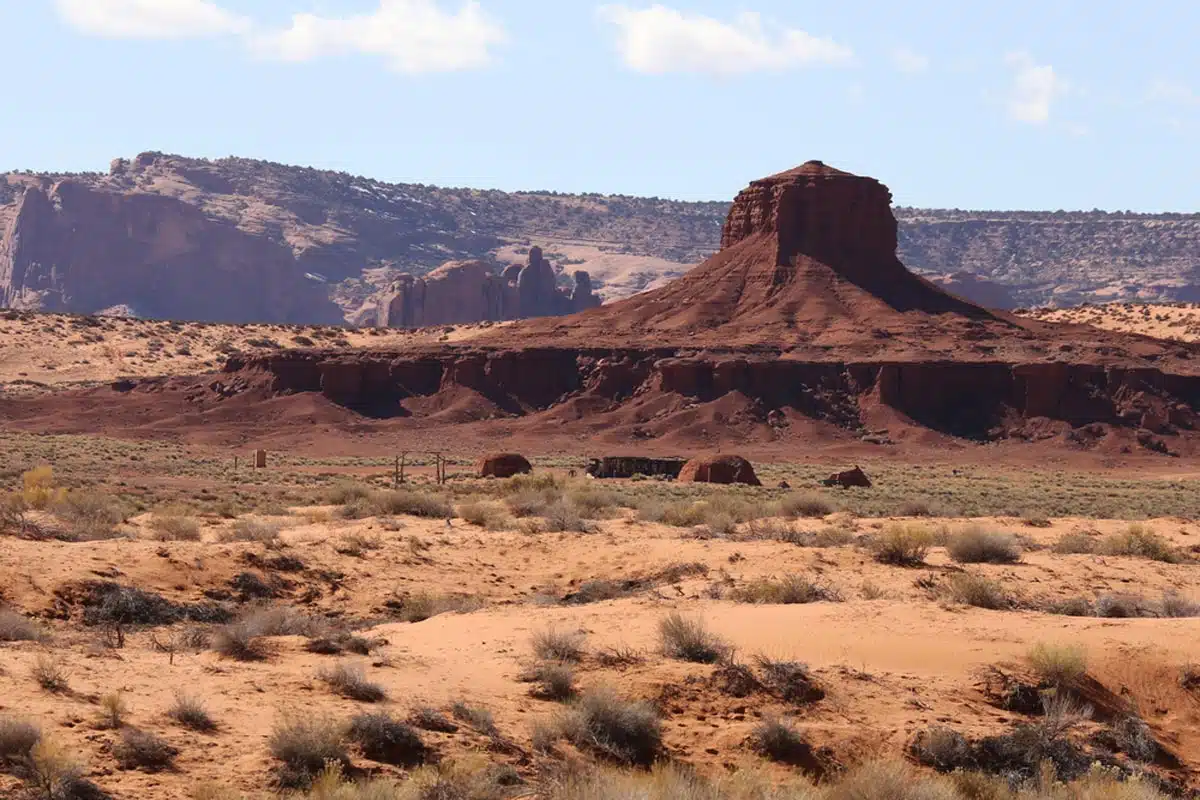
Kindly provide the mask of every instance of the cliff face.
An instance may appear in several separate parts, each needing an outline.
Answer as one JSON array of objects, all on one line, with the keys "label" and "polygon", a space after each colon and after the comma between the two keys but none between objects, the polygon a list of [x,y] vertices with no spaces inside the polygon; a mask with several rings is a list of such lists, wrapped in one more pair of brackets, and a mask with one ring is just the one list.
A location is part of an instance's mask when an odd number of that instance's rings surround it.
[{"label": "cliff face", "polygon": [[511,267],[498,275],[487,263],[477,261],[449,263],[420,278],[405,273],[380,300],[377,324],[381,327],[417,328],[434,325],[498,321],[570,314],[599,306],[601,301],[591,290],[590,277],[586,271],[575,272],[574,290],[568,292],[558,287],[556,274],[540,248],[532,247],[526,265],[517,269]]},{"label": "cliff face", "polygon": [[321,285],[306,278],[290,250],[206,217],[197,208],[165,196],[127,195],[100,190],[66,179],[47,189],[29,187],[21,196],[0,243],[0,304],[11,307],[90,313],[124,303],[144,316],[229,322],[339,322],[342,316]]}]

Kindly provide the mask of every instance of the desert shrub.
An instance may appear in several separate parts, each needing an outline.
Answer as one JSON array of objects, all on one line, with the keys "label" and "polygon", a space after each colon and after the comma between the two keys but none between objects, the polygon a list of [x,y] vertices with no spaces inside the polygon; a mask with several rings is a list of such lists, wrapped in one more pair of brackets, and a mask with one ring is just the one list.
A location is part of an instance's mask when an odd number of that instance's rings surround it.
[{"label": "desert shrub", "polygon": [[763,687],[774,693],[787,702],[795,704],[805,704],[819,701],[825,697],[825,692],[812,675],[807,665],[801,662],[776,659],[760,654],[753,659],[762,676],[761,682]]},{"label": "desert shrub", "polygon": [[377,509],[370,497],[354,497],[339,505],[335,513],[338,518],[348,520],[358,520],[372,517],[377,513]]},{"label": "desert shrub", "polygon": [[70,528],[69,538],[74,541],[91,541],[112,538],[118,535],[113,528],[125,520],[125,510],[109,496],[99,492],[85,491],[72,491],[53,503],[51,510],[57,518],[68,524]]},{"label": "desert shrub", "polygon": [[794,525],[786,521],[775,518],[765,518],[749,521],[741,531],[737,532],[736,537],[738,541],[791,541],[801,533],[795,529]]},{"label": "desert shrub", "polygon": [[1086,598],[1081,596],[1075,596],[1049,602],[1044,609],[1049,613],[1075,617],[1084,617],[1093,615],[1092,603]]},{"label": "desert shrub", "polygon": [[512,528],[513,521],[503,506],[495,502],[483,500],[473,500],[458,505],[457,510],[458,516],[468,523],[492,531],[508,530]]},{"label": "desert shrub", "polygon": [[687,617],[677,612],[673,612],[659,621],[659,637],[664,654],[669,657],[696,663],[714,663],[721,659],[729,650],[729,646],[708,629],[703,620],[697,617]]},{"label": "desert shrub", "polygon": [[1111,534],[1101,541],[1099,551],[1105,555],[1138,557],[1166,563],[1179,563],[1182,559],[1180,553],[1163,538],[1139,524],[1131,524],[1125,532]]},{"label": "desert shrub", "polygon": [[1097,597],[1095,604],[1095,615],[1104,618],[1136,618],[1150,616],[1155,616],[1144,599],[1139,595],[1123,593],[1108,593]]},{"label": "desert shrub", "polygon": [[599,689],[585,694],[575,701],[561,722],[561,733],[576,747],[623,764],[645,766],[652,764],[662,750],[662,734],[660,721],[653,708],[646,704],[624,700],[611,690]]},{"label": "desert shrub", "polygon": [[801,547],[824,548],[831,548],[844,546],[853,543],[856,537],[852,530],[834,526],[827,526],[816,531],[790,531],[781,536],[781,540]]},{"label": "desert shrub", "polygon": [[802,604],[825,601],[830,602],[839,602],[843,600],[842,594],[835,588],[819,583],[801,575],[790,574],[778,579],[766,579],[750,583],[736,588],[731,595],[732,599],[739,602],[766,604]]},{"label": "desert shrub", "polygon": [[151,772],[159,771],[171,766],[178,750],[160,737],[150,732],[134,729],[127,729],[123,733],[119,742],[113,746],[113,755],[122,769],[140,769]]},{"label": "desert shrub", "polygon": [[31,670],[31,674],[36,683],[44,690],[53,693],[63,693],[69,690],[69,682],[67,674],[61,662],[56,658],[47,654],[40,654],[35,661]]},{"label": "desert shrub", "polygon": [[451,704],[451,713],[453,717],[476,731],[492,737],[498,733],[493,714],[488,710],[481,707],[472,706],[463,701],[457,701]]},{"label": "desert shrub", "polygon": [[537,657],[545,661],[570,662],[577,662],[581,660],[584,654],[584,643],[586,636],[581,631],[565,632],[551,627],[534,634],[531,640],[532,649]]},{"label": "desert shrub", "polygon": [[28,758],[33,748],[41,740],[41,732],[38,726],[29,721],[6,715],[0,715],[0,762],[18,763],[23,762]]},{"label": "desert shrub", "polygon": [[19,613],[5,609],[0,609],[0,642],[35,641],[40,641],[45,638],[45,633],[39,624]]},{"label": "desert shrub", "polygon": [[1056,687],[1071,686],[1083,678],[1087,669],[1087,660],[1086,651],[1078,645],[1039,643],[1032,647],[1027,656],[1027,660],[1043,682]]},{"label": "desert shrub", "polygon": [[217,725],[205,708],[201,700],[195,697],[183,694],[177,694],[173,704],[167,712],[167,716],[184,727],[201,732],[210,732],[216,730]]},{"label": "desert shrub", "polygon": [[221,533],[220,538],[221,542],[249,542],[273,546],[278,543],[281,526],[277,523],[267,521],[243,518],[234,521],[232,525]]},{"label": "desert shrub", "polygon": [[129,712],[120,691],[115,691],[104,695],[100,699],[101,714],[100,723],[103,727],[111,729],[123,728],[125,715]]},{"label": "desert shrub", "polygon": [[543,515],[546,508],[562,499],[561,494],[555,489],[541,489],[527,488],[510,494],[505,498],[505,502],[513,515],[519,518],[537,517]]},{"label": "desert shrub", "polygon": [[1009,564],[1018,562],[1021,557],[1021,551],[1016,539],[1012,534],[990,530],[981,527],[971,526],[951,536],[947,544],[947,551],[952,560],[959,563],[978,563]]},{"label": "desert shrub", "polygon": [[325,767],[329,761],[346,768],[350,763],[343,733],[340,726],[328,719],[306,713],[284,716],[276,721],[268,740],[270,754],[282,764],[278,774],[280,785],[287,788],[305,788]]},{"label": "desert shrub", "polygon": [[346,555],[358,558],[364,557],[366,552],[381,549],[383,545],[378,538],[360,533],[350,533],[341,537],[339,541],[334,545],[335,551],[341,555]]},{"label": "desert shrub", "polygon": [[1011,601],[999,583],[983,576],[966,573],[959,573],[952,576],[944,586],[945,595],[954,602],[975,607],[992,610],[999,610],[1011,607]]},{"label": "desert shrub", "polygon": [[22,473],[22,488],[20,496],[26,506],[39,510],[45,509],[62,500],[65,496],[65,489],[55,488],[53,470],[49,465],[40,465]]},{"label": "desert shrub", "polygon": [[561,533],[566,532],[588,533],[594,530],[593,525],[583,518],[579,510],[573,503],[567,500],[559,500],[545,508],[542,513],[545,532]]},{"label": "desert shrub", "polygon": [[157,514],[150,520],[150,527],[153,533],[153,538],[160,541],[201,541],[201,526],[196,520],[186,516],[175,514]]},{"label": "desert shrub", "polygon": [[[1170,618],[1183,618],[1200,616],[1200,605],[1186,597],[1174,591],[1168,591],[1163,594],[1161,602],[1162,616]],[[4,638],[2,632],[0,632],[0,639]],[[0,624],[0,631],[2,631],[2,624]]]},{"label": "desert shrub", "polygon": [[456,733],[459,728],[456,724],[438,710],[427,706],[414,708],[410,713],[407,720],[410,725],[423,730],[442,733]]},{"label": "desert shrub", "polygon": [[939,514],[937,509],[929,500],[922,498],[911,498],[900,503],[895,512],[897,516],[904,517],[921,517],[952,516],[949,514]]},{"label": "desert shrub", "polygon": [[755,752],[773,761],[795,765],[805,765],[813,760],[813,749],[798,730],[781,718],[768,716],[761,720],[752,730],[749,737],[750,748]]},{"label": "desert shrub", "polygon": [[416,730],[409,725],[395,719],[387,713],[358,714],[349,722],[347,737],[359,746],[366,757],[378,762],[401,766],[414,766],[423,763],[428,755],[428,750]]},{"label": "desert shrub", "polygon": [[397,601],[396,613],[401,620],[414,623],[422,621],[444,613],[456,612],[465,613],[479,609],[483,604],[481,599],[475,596],[463,595],[437,594],[425,592],[418,592],[404,597]]},{"label": "desert shrub", "polygon": [[27,780],[37,796],[49,800],[97,800],[108,797],[93,784],[83,778],[83,766],[75,756],[59,741],[43,737],[31,748],[26,765]]},{"label": "desert shrub", "polygon": [[600,519],[611,515],[614,510],[620,506],[621,500],[617,494],[610,490],[593,486],[582,486],[570,490],[567,494],[567,500],[584,519]]},{"label": "desert shrub", "polygon": [[345,633],[340,633],[326,636],[317,636],[306,642],[305,649],[309,652],[324,655],[336,655],[346,652],[362,655],[368,655],[377,644],[363,637]]},{"label": "desert shrub", "polygon": [[404,515],[435,519],[447,519],[453,517],[453,510],[449,500],[445,496],[413,490],[402,490],[381,491],[375,495],[373,502],[378,513],[382,515]]},{"label": "desert shrub", "polygon": [[948,772],[969,766],[973,757],[971,745],[962,734],[943,726],[934,726],[920,731],[909,745],[908,751],[919,764],[930,767],[942,772]]},{"label": "desert shrub", "polygon": [[804,517],[815,518],[828,516],[836,510],[834,505],[828,498],[817,492],[795,492],[784,497],[780,502],[780,511],[784,516],[793,517]]},{"label": "desert shrub", "polygon": [[881,563],[898,566],[917,566],[922,565],[934,538],[932,532],[926,527],[919,525],[894,524],[884,529],[872,542],[872,548],[875,560]]},{"label": "desert shrub", "polygon": [[557,701],[563,701],[575,696],[576,692],[575,679],[575,672],[569,664],[560,662],[544,662],[537,664],[523,676],[524,680],[538,684],[533,693],[540,698]]},{"label": "desert shrub", "polygon": [[1068,532],[1061,535],[1053,547],[1054,552],[1060,554],[1095,554],[1099,548],[1098,543],[1091,537],[1084,533],[1078,532]]},{"label": "desert shrub", "polygon": [[343,506],[355,500],[370,500],[374,491],[371,488],[363,484],[351,481],[341,481],[336,484],[325,493],[324,499],[327,504],[332,505]]},{"label": "desert shrub", "polygon": [[318,674],[318,678],[324,682],[333,691],[343,697],[362,702],[374,703],[386,699],[386,692],[382,686],[367,680],[362,666],[342,663],[328,669],[321,670]]},{"label": "desert shrub", "polygon": [[191,615],[193,609],[199,617],[205,616],[207,607],[185,608],[175,604],[158,594],[134,587],[123,586],[113,583],[98,583],[90,586],[88,595],[84,602],[83,622],[87,625],[152,626],[171,624]]},{"label": "desert shrub", "polygon": [[945,779],[937,776],[926,777],[904,761],[869,761],[851,768],[835,783],[830,786],[824,800],[930,800],[957,800],[959,795]]},{"label": "desert shrub", "polygon": [[0,494],[0,533],[19,535],[26,533],[30,528],[27,516],[30,507],[19,493]]},{"label": "desert shrub", "polygon": [[1109,730],[1116,748],[1134,760],[1145,763],[1152,762],[1159,752],[1159,746],[1149,726],[1141,719],[1136,716],[1127,716],[1115,721]]}]

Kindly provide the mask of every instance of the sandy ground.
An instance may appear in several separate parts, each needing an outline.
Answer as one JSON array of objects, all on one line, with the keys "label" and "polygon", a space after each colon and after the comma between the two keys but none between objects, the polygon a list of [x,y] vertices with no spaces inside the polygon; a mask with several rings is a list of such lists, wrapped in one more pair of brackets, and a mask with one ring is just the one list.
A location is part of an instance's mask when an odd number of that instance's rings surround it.
[{"label": "sandy ground", "polygon": [[[762,765],[745,740],[762,715],[788,714],[814,745],[828,747],[843,764],[878,754],[897,755],[917,731],[939,723],[971,735],[1002,732],[1022,717],[991,704],[983,691],[988,667],[1028,675],[1025,657],[1035,643],[1079,644],[1087,650],[1089,675],[1149,724],[1161,746],[1182,761],[1175,778],[1200,783],[1200,695],[1179,687],[1180,668],[1200,661],[1200,619],[1117,619],[1059,616],[1035,609],[1052,600],[1110,593],[1142,595],[1152,604],[1167,591],[1195,593],[1195,563],[1169,564],[1123,556],[1059,555],[1046,548],[1069,531],[1096,537],[1126,529],[1126,522],[1064,518],[1038,529],[1007,519],[976,520],[977,525],[1019,533],[1026,547],[1020,564],[956,566],[938,546],[918,569],[884,566],[855,544],[816,549],[779,542],[696,538],[685,530],[635,521],[627,511],[587,534],[492,532],[465,523],[398,518],[343,521],[323,509],[300,509],[285,519],[282,548],[216,541],[230,522],[205,517],[202,542],[147,541],[149,517],[134,518],[126,540],[71,544],[0,538],[0,582],[5,606],[42,618],[54,637],[49,643],[0,644],[0,712],[32,717],[87,761],[92,779],[118,798],[185,798],[198,781],[216,781],[253,796],[268,787],[272,763],[265,742],[274,722],[291,710],[343,719],[372,707],[333,696],[316,675],[340,658],[308,653],[301,637],[274,637],[268,660],[246,664],[209,651],[183,650],[170,656],[155,645],[171,638],[170,628],[131,633],[123,649],[106,647],[100,631],[80,624],[69,587],[88,580],[112,580],[182,602],[203,601],[244,571],[288,582],[277,600],[384,643],[368,657],[349,656],[389,693],[381,707],[403,716],[413,707],[462,701],[491,710],[507,747],[488,757],[529,769],[532,728],[557,714],[558,704],[534,698],[519,674],[533,662],[529,637],[545,629],[585,632],[587,655],[578,672],[581,687],[614,686],[624,695],[655,701],[663,711],[670,755],[709,771]],[[668,659],[659,650],[657,623],[673,609],[699,616],[747,662],[757,653],[806,662],[828,695],[817,703],[793,707],[769,696],[729,697],[714,682],[715,667]],[[96,727],[99,696],[120,689],[130,709],[128,724],[160,734],[180,751],[174,770],[154,774],[117,769],[110,751],[119,734]],[[733,601],[738,586],[794,572],[840,593],[842,602],[760,606]],[[930,589],[962,570],[992,578],[1017,602],[1014,610],[991,611],[956,604]],[[482,599],[482,608],[411,623],[395,620],[387,601],[420,592],[468,594]],[[212,735],[185,731],[164,715],[180,689],[202,700],[220,727]],[[580,606],[555,602],[590,580],[645,579],[629,596]],[[465,731],[426,736],[444,758],[490,749],[486,738]],[[56,658],[69,675],[70,690],[55,695],[40,689],[29,674],[39,656]],[[1185,551],[1200,542],[1200,525],[1171,518],[1146,525]],[[876,533],[890,520],[838,518],[797,522],[797,528],[816,530],[836,524],[859,535]],[[596,655],[609,648],[633,648],[639,663],[616,668],[599,665]],[[304,569],[280,574],[262,565],[277,554],[300,559]],[[356,556],[340,552],[357,535],[373,544]],[[685,577],[661,575],[678,564],[691,564]],[[963,520],[924,522],[957,530]],[[357,765],[394,772],[356,756]],[[16,783],[0,775],[0,792]]]},{"label": "sandy ground", "polygon": [[315,347],[342,349],[386,348],[426,342],[448,342],[469,339],[493,326],[449,326],[413,332],[389,329],[270,325],[232,325],[97,317],[91,318],[64,315],[0,311],[0,390],[16,391],[32,385],[64,386],[112,381],[116,378],[195,374],[219,370],[231,353],[267,351],[280,348]]},{"label": "sandy ground", "polygon": [[1109,330],[1142,334],[1158,338],[1185,341],[1200,341],[1200,304],[1188,303],[1156,304],[1114,302],[1102,304],[1093,304],[1061,309],[1037,309],[1024,312],[1024,316],[1049,322],[1061,322],[1091,325]]}]

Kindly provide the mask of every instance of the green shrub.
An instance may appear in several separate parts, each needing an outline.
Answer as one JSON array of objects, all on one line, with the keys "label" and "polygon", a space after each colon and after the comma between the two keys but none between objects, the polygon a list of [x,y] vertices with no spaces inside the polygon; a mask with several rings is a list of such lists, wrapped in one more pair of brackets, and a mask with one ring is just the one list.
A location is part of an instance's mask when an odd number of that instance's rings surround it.
[{"label": "green shrub", "polygon": [[1131,524],[1125,532],[1112,534],[1104,538],[1100,544],[1099,552],[1112,556],[1129,556],[1143,558],[1166,563],[1178,563],[1183,560],[1181,554],[1162,537],[1139,524]]}]

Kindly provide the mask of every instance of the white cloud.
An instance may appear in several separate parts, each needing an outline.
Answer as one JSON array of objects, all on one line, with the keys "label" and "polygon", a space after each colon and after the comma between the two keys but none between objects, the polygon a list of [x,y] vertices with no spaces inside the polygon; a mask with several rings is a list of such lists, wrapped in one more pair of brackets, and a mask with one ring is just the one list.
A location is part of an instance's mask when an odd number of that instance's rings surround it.
[{"label": "white cloud", "polygon": [[1033,124],[1044,124],[1050,119],[1053,102],[1068,91],[1068,83],[1057,75],[1052,66],[1037,64],[1029,53],[1015,52],[1006,56],[1006,62],[1015,70],[1014,81],[1009,98],[1008,108],[1010,116],[1017,121]]},{"label": "white cloud", "polygon": [[619,28],[618,47],[625,64],[635,71],[652,74],[683,72],[727,75],[819,64],[844,64],[853,61],[853,50],[828,38],[817,37],[799,29],[785,29],[769,37],[760,15],[752,12],[741,13],[731,23],[697,14],[686,13],[660,5],[637,10],[619,4],[601,7],[602,18]]},{"label": "white cloud", "polygon": [[56,8],[60,19],[82,32],[91,35],[113,38],[178,39],[243,33],[249,29],[250,21],[207,0],[56,0]]},{"label": "white cloud", "polygon": [[1182,105],[1200,105],[1200,94],[1194,91],[1186,85],[1178,82],[1159,79],[1152,84],[1148,93],[1151,100]]},{"label": "white cloud", "polygon": [[382,57],[398,72],[411,74],[460,70],[485,66],[491,59],[490,48],[507,40],[502,26],[485,15],[476,1],[470,0],[455,12],[442,11],[434,0],[381,0],[378,9],[371,13],[339,18],[323,17],[307,13],[295,15],[289,28],[253,38],[254,49],[265,56],[296,62],[327,56],[360,53]]},{"label": "white cloud", "polygon": [[896,68],[902,72],[910,74],[917,74],[927,72],[930,66],[930,58],[905,47],[899,47],[893,51],[892,58]]}]

